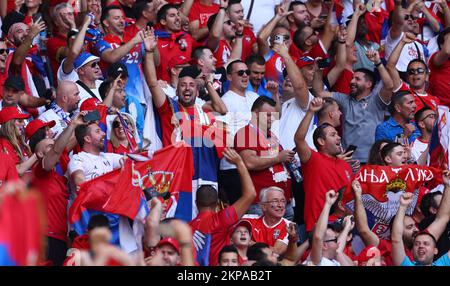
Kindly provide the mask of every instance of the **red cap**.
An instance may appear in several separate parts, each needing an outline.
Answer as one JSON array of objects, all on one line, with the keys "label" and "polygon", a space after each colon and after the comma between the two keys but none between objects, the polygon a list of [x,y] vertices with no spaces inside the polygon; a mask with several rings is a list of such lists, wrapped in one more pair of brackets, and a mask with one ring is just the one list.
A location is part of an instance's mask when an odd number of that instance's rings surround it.
[{"label": "red cap", "polygon": [[0,112],[0,124],[3,124],[13,119],[25,119],[30,117],[31,116],[30,114],[26,114],[22,112],[16,107],[4,107]]},{"label": "red cap", "polygon": [[90,111],[95,110],[100,103],[101,103],[98,99],[94,98],[91,98],[84,100],[80,107],[80,111]]},{"label": "red cap", "polygon": [[176,66],[184,66],[189,65],[189,61],[187,57],[180,55],[179,55],[170,59],[168,63],[168,69],[169,71]]},{"label": "red cap", "polygon": [[233,232],[235,231],[237,227],[242,226],[248,229],[250,235],[252,235],[252,231],[253,227],[251,223],[249,221],[245,220],[240,220],[233,228]]},{"label": "red cap", "polygon": [[158,244],[157,243],[157,247],[160,247],[164,245],[169,245],[174,248],[179,255],[181,254],[180,249],[180,248],[179,244],[177,240],[171,237],[167,237],[165,238],[160,240]]},{"label": "red cap", "polygon": [[28,123],[25,129],[25,135],[27,140],[29,140],[36,132],[39,129],[47,126],[51,128],[55,126],[56,122],[54,120],[47,122],[45,122],[39,119],[37,119]]},{"label": "red cap", "polygon": [[314,58],[308,56],[304,56],[300,58],[296,61],[296,63],[297,67],[301,69],[302,68],[309,65],[313,65],[315,62]]}]

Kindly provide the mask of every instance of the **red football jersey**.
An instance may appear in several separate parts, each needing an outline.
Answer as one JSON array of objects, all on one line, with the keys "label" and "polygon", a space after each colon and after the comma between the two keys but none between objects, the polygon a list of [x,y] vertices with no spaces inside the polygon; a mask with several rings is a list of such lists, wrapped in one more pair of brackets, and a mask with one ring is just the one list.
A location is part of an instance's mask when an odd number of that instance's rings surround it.
[{"label": "red football jersey", "polygon": [[284,218],[283,218],[275,225],[271,227],[267,226],[264,220],[264,216],[248,215],[244,215],[242,219],[248,221],[252,226],[252,240],[256,242],[260,242],[265,243],[272,247],[275,245],[276,241],[280,241],[287,245],[289,241],[288,240],[288,236],[287,227],[292,222]]}]

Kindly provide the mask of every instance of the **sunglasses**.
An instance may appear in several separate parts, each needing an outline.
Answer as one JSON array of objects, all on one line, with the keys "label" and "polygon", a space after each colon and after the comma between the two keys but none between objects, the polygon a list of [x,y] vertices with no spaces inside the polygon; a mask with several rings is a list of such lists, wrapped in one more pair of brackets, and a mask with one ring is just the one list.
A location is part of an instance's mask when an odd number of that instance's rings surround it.
[{"label": "sunglasses", "polygon": [[99,66],[99,62],[95,62],[90,65],[91,68],[95,68],[95,67]]},{"label": "sunglasses", "polygon": [[251,73],[249,69],[245,70],[240,70],[236,72],[238,75],[239,76],[243,76],[245,72],[246,75],[250,75],[250,73]]},{"label": "sunglasses", "polygon": [[338,239],[337,237],[333,239],[326,240],[323,242],[333,242],[337,243]]},{"label": "sunglasses", "polygon": [[433,119],[437,118],[437,115],[434,113],[432,113],[426,116],[421,120],[419,121],[423,121],[427,119],[428,118],[432,118]]},{"label": "sunglasses", "polygon": [[[112,125],[113,128],[115,129],[120,127],[121,125],[122,124],[118,121],[114,121]],[[130,126],[130,122],[128,120],[124,120],[127,125]]]},{"label": "sunglasses", "polygon": [[408,20],[411,19],[413,21],[417,20],[419,18],[412,15],[407,14],[404,16],[404,20]]},{"label": "sunglasses", "polygon": [[0,49],[0,54],[2,54],[6,53],[7,55],[8,51],[7,49]]},{"label": "sunglasses", "polygon": [[418,69],[410,69],[406,72],[410,75],[420,74],[424,74],[425,73],[425,69],[421,68],[416,68]]}]

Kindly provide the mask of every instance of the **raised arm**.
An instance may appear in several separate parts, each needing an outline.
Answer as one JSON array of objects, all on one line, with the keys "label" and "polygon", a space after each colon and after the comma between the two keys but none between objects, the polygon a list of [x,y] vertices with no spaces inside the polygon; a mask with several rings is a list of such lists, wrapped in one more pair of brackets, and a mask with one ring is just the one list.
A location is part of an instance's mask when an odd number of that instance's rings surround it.
[{"label": "raised arm", "polygon": [[191,10],[192,6],[194,2],[194,0],[184,0],[179,9],[180,13],[184,14],[187,18],[188,17]]},{"label": "raised arm", "polygon": [[367,56],[369,60],[373,62],[379,73],[383,84],[383,86],[380,92],[380,96],[384,103],[390,103],[394,88],[393,81],[389,75],[389,74],[384,65],[381,61],[378,51],[372,50],[370,50],[366,52],[366,56]]},{"label": "raised arm", "polygon": [[159,226],[161,218],[162,210],[162,205],[161,201],[157,198],[152,198],[150,202],[150,212],[146,219],[145,218],[145,223],[144,227],[145,231],[143,241],[144,239],[144,245],[148,248],[155,247],[158,243],[160,239]]},{"label": "raised arm", "polygon": [[79,32],[76,36],[72,44],[67,57],[65,59],[62,66],[63,71],[65,74],[69,74],[73,69],[73,64],[75,60],[79,55],[81,52],[83,48],[86,32],[89,26],[93,20],[89,15],[86,15],[80,28]]},{"label": "raised arm", "polygon": [[[411,4],[408,8],[410,13],[415,9],[423,13],[427,20],[430,26],[435,33],[439,33],[440,29],[440,27],[439,23],[436,18],[432,15],[430,11],[425,5],[423,1],[424,0],[417,0]],[[409,10],[410,6],[412,10]]]},{"label": "raised arm", "polygon": [[401,7],[402,0],[394,0],[395,4],[394,12],[393,13],[392,24],[390,30],[390,35],[391,39],[397,39],[401,35],[404,23],[404,14],[402,6]]},{"label": "raised arm", "polygon": [[290,55],[288,49],[286,45],[275,44],[273,50],[277,53],[283,58],[287,71],[292,83],[296,97],[302,109],[307,109],[309,101],[309,93],[308,88],[304,79],[299,69],[294,61]]},{"label": "raised arm", "polygon": [[371,231],[368,225],[367,216],[362,200],[362,189],[360,183],[355,179],[352,183],[352,189],[354,193],[355,197],[354,202],[355,206],[355,210],[354,215],[355,219],[356,227],[365,245],[367,246],[371,245],[378,246],[380,241],[377,235]]},{"label": "raised arm", "polygon": [[392,52],[387,63],[386,68],[393,82],[394,89],[398,89],[401,86],[402,82],[398,71],[396,67],[398,61],[400,57],[402,51],[406,43],[412,43],[415,39],[416,38],[414,34],[410,33],[405,33],[404,35]]},{"label": "raised arm", "polygon": [[154,55],[157,48],[157,40],[154,34],[154,30],[150,30],[149,34],[144,37],[144,45],[146,53],[145,54],[144,69],[144,73],[146,81],[152,95],[152,98],[156,108],[161,107],[164,103],[166,99],[166,95],[161,87],[158,83],[158,80],[156,74],[156,69],[154,59]]},{"label": "raised arm", "polygon": [[400,266],[404,259],[406,255],[404,247],[403,237],[404,227],[404,219],[407,207],[413,200],[413,194],[408,192],[401,195],[400,200],[400,205],[397,213],[393,222],[392,231],[391,233],[392,251],[393,266]]},{"label": "raised arm", "polygon": [[239,21],[237,25],[236,24],[236,29],[235,33],[236,37],[235,37],[231,52],[230,59],[231,60],[241,59],[242,58],[243,44],[243,37],[244,21]]},{"label": "raised arm", "polygon": [[224,7],[225,9],[221,8],[217,14],[214,22],[208,35],[207,46],[212,52],[216,51],[219,45],[220,40],[222,36],[223,30],[224,21],[226,12],[226,9],[228,6],[228,0],[221,0],[221,7]]},{"label": "raised arm", "polygon": [[450,171],[446,170],[443,174],[443,179],[445,188],[444,189],[444,193],[435,219],[431,225],[427,229],[428,232],[434,236],[437,241],[445,230],[448,223],[450,219]]},{"label": "raised arm", "polygon": [[450,56],[450,33],[445,34],[444,43],[441,47],[441,48],[433,58],[433,65],[439,67],[446,63],[448,60]]},{"label": "raised arm", "polygon": [[348,34],[346,42],[347,45],[351,46],[354,44],[356,35],[357,26],[359,19],[366,11],[366,7],[364,4],[360,3],[356,7],[350,22],[348,28],[347,27]]},{"label": "raised arm", "polygon": [[263,27],[257,36],[258,50],[259,54],[264,57],[269,53],[270,49],[268,41],[270,35],[278,23],[285,17],[293,13],[293,11],[288,11],[289,4],[289,0],[283,0],[282,4],[277,7],[276,13],[272,19]]},{"label": "raised arm", "polygon": [[443,12],[445,20],[445,28],[448,27],[450,27],[450,8],[448,6],[447,2],[444,0],[438,0],[435,2],[439,3],[439,5],[441,8]]},{"label": "raised arm", "polygon": [[336,63],[332,69],[328,72],[327,77],[328,82],[330,86],[334,86],[342,72],[344,71],[346,62],[347,61],[346,46],[347,31],[346,31],[345,27],[341,26],[339,26],[338,35],[337,48],[336,59]]},{"label": "raised arm", "polygon": [[206,81],[206,87],[211,100],[207,102],[203,105],[203,109],[217,112],[222,115],[225,115],[228,111],[227,107],[226,106],[217,92],[214,88],[213,83],[214,78],[214,74],[210,74],[208,79]]},{"label": "raised arm", "polygon": [[59,161],[62,154],[65,148],[67,148],[68,143],[73,136],[76,127],[80,125],[86,124],[83,119],[87,112],[82,110],[71,122],[64,130],[59,136],[56,140],[53,147],[42,159],[42,166],[44,170],[49,171],[53,169]]},{"label": "raised arm", "polygon": [[227,147],[223,153],[223,154],[227,161],[228,161],[236,166],[239,174],[242,187],[242,192],[241,196],[233,205],[238,217],[241,218],[245,214],[256,197],[256,191],[252,181],[249,173],[242,159],[236,151]]},{"label": "raised arm", "polygon": [[347,238],[349,234],[353,229],[355,225],[355,224],[352,220],[352,216],[346,216],[344,219],[343,224],[344,228],[341,232],[338,237],[338,242],[337,240],[338,247],[336,251],[336,259],[341,265],[342,266],[355,266],[355,265],[349,256],[348,256],[344,253],[345,247],[347,243]]},{"label": "raised arm", "polygon": [[42,17],[35,22],[36,23],[32,22],[30,26],[30,30],[28,34],[25,38],[22,44],[14,51],[13,60],[13,64],[17,66],[20,66],[24,61],[28,53],[32,46],[32,42],[35,36],[37,36],[40,32],[45,30],[46,28],[45,23],[42,19]]},{"label": "raised arm", "polygon": [[332,93],[324,90],[323,73],[321,69],[317,68],[316,69],[313,80],[313,91],[315,96],[321,98],[328,97],[332,97]]},{"label": "raised arm", "polygon": [[312,240],[311,257],[311,261],[315,264],[313,265],[318,265],[321,261],[323,256],[322,247],[323,249],[324,237],[325,237],[328,223],[329,214],[331,207],[336,201],[338,198],[339,194],[333,190],[331,190],[326,193],[326,199],[322,211],[316,224],[313,233]]},{"label": "raised arm", "polygon": [[320,98],[313,99],[305,116],[301,122],[295,134],[294,139],[296,146],[296,150],[300,158],[301,164],[308,162],[311,156],[312,152],[306,141],[306,135],[308,131],[311,122],[315,113],[321,109],[323,105],[323,100]]},{"label": "raised arm", "polygon": [[142,43],[143,39],[143,31],[139,31],[131,40],[127,42],[123,45],[118,48],[114,49],[107,49],[101,53],[101,58],[108,63],[113,63],[117,62],[122,58],[129,53],[132,48],[141,43]]}]

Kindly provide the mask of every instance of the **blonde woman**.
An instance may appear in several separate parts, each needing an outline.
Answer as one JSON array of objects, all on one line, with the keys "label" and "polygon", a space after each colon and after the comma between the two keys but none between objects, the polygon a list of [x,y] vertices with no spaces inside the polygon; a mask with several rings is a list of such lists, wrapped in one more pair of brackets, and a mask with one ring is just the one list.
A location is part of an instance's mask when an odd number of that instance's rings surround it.
[{"label": "blonde woman", "polygon": [[[133,149],[132,146],[137,146],[134,136],[131,138],[132,144],[128,141],[125,131],[122,126],[122,125],[118,116],[116,116],[112,123],[111,128],[111,132],[110,139],[107,146],[107,152],[111,153],[122,154],[132,153]],[[133,135],[135,134],[136,127],[132,116],[128,114],[122,113],[123,118],[127,125]]]},{"label": "blonde woman", "polygon": [[32,167],[37,160],[37,158],[31,151],[29,146],[25,143],[24,134],[25,119],[30,117],[30,115],[22,113],[15,107],[5,107],[0,112],[0,152],[10,156],[14,163],[20,176],[21,176]]}]

